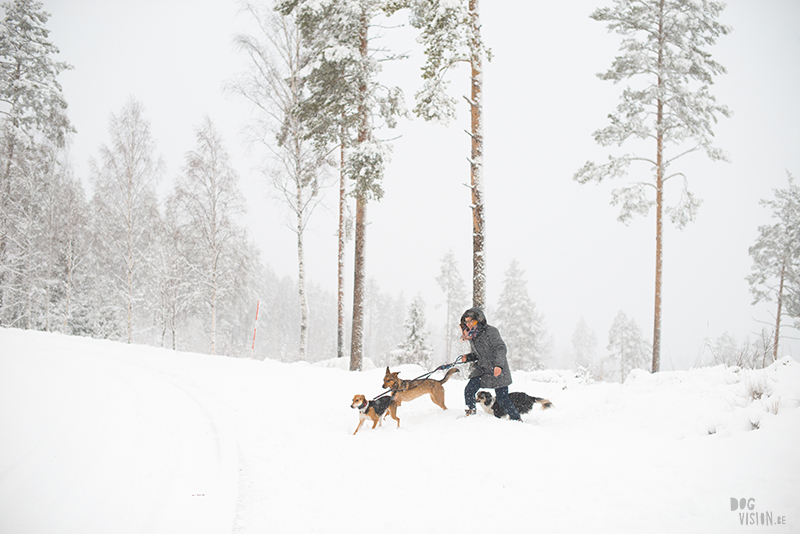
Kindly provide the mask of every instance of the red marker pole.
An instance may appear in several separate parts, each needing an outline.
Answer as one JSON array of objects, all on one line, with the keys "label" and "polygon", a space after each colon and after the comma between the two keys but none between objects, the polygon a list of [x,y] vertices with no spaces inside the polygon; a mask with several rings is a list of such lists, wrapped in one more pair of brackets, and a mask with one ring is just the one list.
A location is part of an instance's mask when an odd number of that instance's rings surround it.
[{"label": "red marker pole", "polygon": [[254,330],[252,345],[251,350],[251,359],[253,358],[254,354],[255,341],[257,328],[258,315],[259,311],[260,303],[260,299],[257,303],[256,315],[255,319]]}]

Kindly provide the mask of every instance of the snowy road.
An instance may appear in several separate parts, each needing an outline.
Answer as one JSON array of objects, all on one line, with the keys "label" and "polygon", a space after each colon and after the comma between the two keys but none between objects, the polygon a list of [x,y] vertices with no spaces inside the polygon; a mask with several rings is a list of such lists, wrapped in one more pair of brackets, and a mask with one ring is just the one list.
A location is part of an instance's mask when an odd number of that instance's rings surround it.
[{"label": "snowy road", "polygon": [[129,361],[116,345],[108,344],[109,352],[71,350],[63,344],[64,338],[55,337],[52,343],[17,358],[5,349],[0,357],[0,429],[0,504],[0,533],[93,533],[230,532],[233,523],[238,472],[236,446],[217,409],[201,399],[191,384],[147,365],[147,360]]},{"label": "snowy road", "polygon": [[[352,435],[358,419],[349,405],[353,394],[378,395],[383,369],[354,373],[318,365],[239,360],[34,332],[0,329],[0,534],[200,533],[275,534],[350,532],[407,533],[412,524],[415,532],[690,533],[738,533],[752,518],[767,520],[777,533],[800,533],[800,454],[800,365],[789,357],[762,371],[713,368],[656,374],[633,373],[624,384],[585,384],[566,371],[516,372],[512,389],[549,398],[556,408],[527,414],[522,425],[483,415],[463,419],[463,380],[451,379],[445,386],[448,411],[441,410],[424,397],[400,407],[401,429],[389,424]],[[733,499],[754,503],[753,510],[731,510]],[[415,366],[402,366],[400,375],[411,378],[422,372]]]}]

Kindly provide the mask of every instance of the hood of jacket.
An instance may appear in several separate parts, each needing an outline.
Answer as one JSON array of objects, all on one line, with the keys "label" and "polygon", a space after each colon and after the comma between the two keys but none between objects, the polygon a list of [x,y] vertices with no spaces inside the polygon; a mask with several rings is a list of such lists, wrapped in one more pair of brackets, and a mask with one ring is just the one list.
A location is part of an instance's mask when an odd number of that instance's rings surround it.
[{"label": "hood of jacket", "polygon": [[487,325],[486,317],[482,309],[477,307],[473,307],[464,312],[461,317],[460,322],[463,330],[467,324],[465,322],[466,318],[472,318],[476,320],[478,324],[478,328],[481,329]]}]

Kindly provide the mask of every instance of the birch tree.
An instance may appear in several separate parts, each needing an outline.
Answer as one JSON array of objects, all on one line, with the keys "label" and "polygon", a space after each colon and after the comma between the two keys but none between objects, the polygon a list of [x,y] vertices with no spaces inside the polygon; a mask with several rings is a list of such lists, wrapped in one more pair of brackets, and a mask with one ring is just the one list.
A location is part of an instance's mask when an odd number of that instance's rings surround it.
[{"label": "birch tree", "polygon": [[[614,0],[613,7],[600,8],[590,16],[595,20],[607,23],[609,31],[622,35],[621,52],[608,71],[597,76],[615,83],[635,79],[636,85],[627,87],[623,92],[616,112],[609,115],[610,125],[594,133],[595,141],[604,146],[636,145],[635,152],[609,156],[608,162],[601,164],[587,162],[573,177],[579,184],[626,176],[632,163],[642,163],[646,170],[637,172],[633,181],[614,191],[611,204],[621,206],[619,220],[626,223],[635,215],[647,215],[654,204],[656,212],[656,257],[652,373],[660,370],[663,243],[663,221],[665,213],[679,229],[695,218],[700,202],[689,190],[686,174],[672,168],[678,159],[693,152],[702,151],[712,160],[726,160],[724,153],[713,145],[713,128],[719,116],[730,116],[730,109],[717,103],[709,90],[715,76],[725,72],[725,68],[714,60],[705,48],[714,44],[719,36],[730,32],[730,28],[716,21],[724,5],[710,0]],[[675,178],[683,184],[673,205],[666,206],[665,185]],[[667,151],[670,145],[674,149],[673,156]]]},{"label": "birch tree", "polygon": [[211,354],[217,354],[217,322],[220,302],[236,290],[235,275],[239,271],[236,267],[243,255],[238,249],[244,232],[236,219],[244,212],[244,200],[238,188],[238,177],[233,169],[221,138],[210,119],[206,117],[196,131],[196,148],[186,154],[184,169],[175,186],[174,197],[177,223],[187,250],[185,256],[194,279],[198,283],[199,297],[208,308],[207,323]]},{"label": "birch tree", "polygon": [[309,127],[299,114],[304,88],[302,72],[309,64],[311,56],[303,46],[299,28],[293,14],[283,16],[258,4],[246,3],[244,7],[258,27],[258,35],[239,35],[236,39],[237,47],[248,56],[252,68],[243,78],[234,84],[234,90],[253,104],[258,113],[250,126],[254,139],[258,139],[271,156],[275,166],[267,171],[274,189],[292,213],[293,221],[288,227],[296,234],[298,265],[298,289],[301,318],[300,327],[299,360],[306,360],[309,314],[306,285],[304,233],[310,217],[321,198],[320,189],[328,148],[309,141]]},{"label": "birch tree", "polygon": [[151,278],[148,262],[158,229],[159,216],[155,192],[155,185],[162,171],[162,164],[155,154],[156,145],[151,135],[149,122],[145,119],[142,105],[134,99],[130,99],[119,114],[111,116],[109,131],[111,143],[100,148],[100,161],[91,161],[91,178],[94,189],[93,201],[94,225],[98,238],[95,243],[104,277],[108,278],[111,290],[111,305],[121,311],[128,343],[133,343],[135,314],[145,315],[144,298],[146,285]]},{"label": "birch tree", "polygon": [[775,190],[775,200],[762,200],[760,204],[771,209],[774,224],[759,226],[759,234],[754,245],[748,249],[753,260],[752,273],[747,277],[755,304],[762,301],[776,301],[776,306],[773,351],[773,361],[777,360],[783,316],[800,318],[800,310],[797,306],[796,296],[800,290],[800,188],[794,182],[793,176],[788,173],[788,188]]},{"label": "birch tree", "polygon": [[188,318],[197,314],[201,307],[197,293],[198,281],[189,260],[195,245],[190,239],[184,237],[184,228],[180,227],[179,201],[173,193],[167,200],[164,220],[159,237],[156,256],[154,260],[157,283],[154,287],[154,299],[158,304],[158,316],[161,328],[160,343],[162,347],[166,346],[168,333],[170,337],[172,350],[178,349],[178,329],[180,324],[185,324]]},{"label": "birch tree", "polygon": [[[341,142],[345,149],[343,172],[352,182],[351,194],[356,201],[353,303],[350,370],[360,370],[363,354],[366,275],[366,246],[367,206],[370,201],[379,201],[383,195],[381,184],[388,155],[388,146],[375,135],[375,130],[382,124],[390,128],[396,126],[396,118],[404,113],[402,93],[399,89],[384,86],[378,82],[379,71],[378,50],[370,46],[370,32],[375,18],[390,11],[390,3],[385,0],[284,0],[277,7],[285,15],[294,14],[303,36],[303,43],[311,52],[313,60],[303,82],[309,94],[300,105],[300,114],[311,125],[310,135],[319,142]],[[383,53],[384,60],[392,57]]]}]

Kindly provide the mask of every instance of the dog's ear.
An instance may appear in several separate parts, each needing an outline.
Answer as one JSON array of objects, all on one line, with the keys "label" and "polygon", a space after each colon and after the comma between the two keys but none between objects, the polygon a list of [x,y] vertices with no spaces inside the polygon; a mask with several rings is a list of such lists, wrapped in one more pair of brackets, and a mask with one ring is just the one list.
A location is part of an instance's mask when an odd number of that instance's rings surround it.
[{"label": "dog's ear", "polygon": [[391,374],[390,371],[389,367],[387,365],[386,372],[387,376],[389,374]]}]

